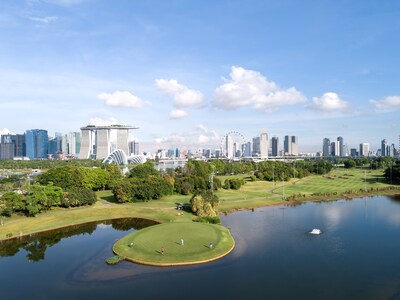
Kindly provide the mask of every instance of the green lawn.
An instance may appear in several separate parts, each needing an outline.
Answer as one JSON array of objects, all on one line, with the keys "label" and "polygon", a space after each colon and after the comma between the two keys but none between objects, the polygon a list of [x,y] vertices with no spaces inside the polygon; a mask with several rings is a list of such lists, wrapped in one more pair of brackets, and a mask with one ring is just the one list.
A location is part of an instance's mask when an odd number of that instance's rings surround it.
[{"label": "green lawn", "polygon": [[[0,240],[6,238],[9,233],[15,236],[23,235],[46,230],[93,221],[125,217],[137,217],[154,219],[164,223],[175,222],[191,222],[195,217],[190,213],[184,211],[182,216],[175,208],[177,203],[189,203],[191,196],[171,195],[158,200],[144,202],[121,204],[115,203],[111,191],[102,191],[97,193],[99,200],[94,206],[66,209],[58,208],[40,214],[32,218],[21,216],[14,216],[10,218],[2,218],[4,225],[0,227]],[[382,170],[377,170],[343,169],[336,169],[328,175],[322,176],[311,176],[301,179],[294,179],[284,183],[285,197],[295,194],[307,195],[297,201],[321,201],[339,199],[346,197],[357,197],[384,194],[380,191],[369,191],[370,188],[386,188],[394,186],[387,183],[382,176]],[[284,204],[288,202],[282,200],[282,182],[275,182],[259,181],[249,181],[239,190],[228,190],[220,189],[216,193],[220,200],[219,211],[228,212],[241,209],[249,209],[269,205]],[[329,193],[336,193],[336,195],[311,196],[316,193],[324,194]],[[366,174],[366,181],[367,193],[359,192],[364,189]],[[399,189],[384,193],[399,193]],[[345,195],[350,191],[354,192],[350,195]],[[224,179],[229,177],[220,176]]]},{"label": "green lawn", "polygon": [[[189,223],[169,223],[152,226],[135,232],[124,237],[115,243],[113,249],[114,253],[131,261],[145,264],[165,266],[191,264],[208,262],[219,258],[229,253],[234,248],[234,241],[228,229],[220,225],[215,225],[191,222]],[[212,247],[210,248],[210,242],[212,242]],[[180,243],[183,238],[183,245]],[[162,253],[161,248],[165,251]]]},{"label": "green lawn", "polygon": [[[284,189],[284,196],[288,197],[294,194],[306,195],[306,197],[298,199],[301,201],[314,200],[332,200],[330,199],[345,197],[343,194],[350,192],[354,195],[365,196],[366,194],[360,191],[366,187],[368,191],[367,194],[377,194],[379,192],[373,193],[369,192],[369,188],[387,188],[392,186],[385,181],[381,170],[343,169],[335,169],[329,174],[322,176],[311,176],[301,179],[291,179],[290,181],[282,183],[282,181],[273,182],[263,181],[248,182],[238,190],[227,190],[221,189],[216,193],[220,200],[219,210],[228,212],[233,210],[253,208],[269,205],[286,203],[282,199],[282,193]],[[329,194],[334,193],[338,194],[329,197],[321,196],[311,196],[311,194]]]}]

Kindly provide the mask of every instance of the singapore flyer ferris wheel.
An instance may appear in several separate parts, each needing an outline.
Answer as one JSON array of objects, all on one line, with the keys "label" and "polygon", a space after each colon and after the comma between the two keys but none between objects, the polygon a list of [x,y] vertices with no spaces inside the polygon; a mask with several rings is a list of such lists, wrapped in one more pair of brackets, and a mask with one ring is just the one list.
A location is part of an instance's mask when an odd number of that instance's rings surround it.
[{"label": "singapore flyer ferris wheel", "polygon": [[230,131],[222,137],[221,142],[221,155],[223,158],[230,159],[239,159],[243,157],[245,155],[246,151],[247,144],[242,134],[236,131]]}]

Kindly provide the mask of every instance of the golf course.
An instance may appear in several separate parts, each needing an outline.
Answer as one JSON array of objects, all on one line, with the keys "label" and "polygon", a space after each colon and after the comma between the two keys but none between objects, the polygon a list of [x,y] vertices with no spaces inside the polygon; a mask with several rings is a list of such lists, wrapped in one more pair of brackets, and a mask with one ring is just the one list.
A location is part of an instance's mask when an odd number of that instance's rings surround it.
[{"label": "golf course", "polygon": [[191,222],[168,223],[156,225],[137,231],[126,236],[116,242],[113,247],[114,253],[126,260],[142,264],[160,266],[171,266],[204,263],[223,257],[233,250],[234,246],[234,241],[228,229],[220,225],[207,224]]},{"label": "golf course", "polygon": [[[116,254],[131,260],[143,263],[153,263],[163,265],[204,261],[220,257],[229,252],[234,243],[227,229],[222,230],[223,226],[201,224],[193,222],[197,217],[188,211],[176,210],[177,203],[189,203],[191,195],[180,195],[176,194],[165,196],[160,199],[146,202],[120,203],[116,202],[111,191],[106,190],[97,192],[97,202],[90,206],[84,206],[72,208],[54,208],[33,217],[14,215],[10,217],[1,217],[0,234],[0,240],[21,236],[68,226],[103,220],[131,217],[149,219],[157,221],[168,226],[151,229],[140,230],[135,234],[128,236],[114,247]],[[336,168],[328,174],[322,175],[313,175],[300,179],[292,179],[288,181],[251,181],[248,175],[220,176],[221,181],[234,177],[242,177],[247,181],[239,190],[227,189],[220,189],[215,192],[220,202],[218,207],[219,213],[228,213],[238,210],[252,209],[270,205],[296,205],[306,201],[327,201],[379,195],[394,195],[400,193],[400,187],[395,184],[390,184],[383,176],[383,170],[360,169],[356,168],[348,169]],[[215,243],[211,253],[207,247],[212,239]],[[178,245],[181,239],[185,240],[185,246]],[[165,250],[164,256],[159,253],[162,246]],[[129,243],[133,243],[134,247],[128,247]]]}]

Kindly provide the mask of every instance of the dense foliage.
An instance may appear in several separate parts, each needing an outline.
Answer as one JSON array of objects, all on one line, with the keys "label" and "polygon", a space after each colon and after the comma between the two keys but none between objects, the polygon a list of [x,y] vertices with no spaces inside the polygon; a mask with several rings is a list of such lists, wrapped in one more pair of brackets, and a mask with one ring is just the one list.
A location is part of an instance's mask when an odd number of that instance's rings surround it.
[{"label": "dense foliage", "polygon": [[400,164],[394,164],[396,165],[391,165],[385,169],[384,174],[384,176],[389,182],[394,183],[400,183]]},{"label": "dense foliage", "polygon": [[224,182],[223,188],[226,189],[232,189],[236,190],[240,189],[240,188],[246,181],[242,178],[234,178],[232,179],[226,179]]},{"label": "dense foliage", "polygon": [[280,181],[284,180],[286,181],[292,178],[303,178],[312,174],[322,175],[328,173],[332,170],[333,166],[329,161],[323,160],[319,160],[307,161],[299,160],[291,162],[271,161],[267,161],[256,163],[256,169],[254,173],[257,179],[261,180],[272,181]]},{"label": "dense foliage", "polygon": [[45,185],[35,184],[30,186],[26,193],[19,193],[11,191],[4,193],[0,199],[0,215],[9,216],[14,213],[19,213],[28,216],[34,216],[39,213],[50,209],[53,207],[70,207],[93,204],[96,200],[96,195],[91,189],[73,187],[65,191],[60,187],[52,185],[54,184]]},{"label": "dense foliage", "polygon": [[214,194],[213,194],[211,190],[205,190],[199,192],[192,196],[191,200],[190,201],[192,209],[192,212],[196,215],[200,217],[213,217],[217,216],[217,210],[219,202],[219,201],[218,197]]},{"label": "dense foliage", "polygon": [[100,167],[104,164],[99,160],[72,159],[70,160],[28,160],[24,161],[20,160],[0,160],[0,169],[20,169],[18,170],[27,169],[49,169],[57,167],[71,165],[75,166],[90,167]]},{"label": "dense foliage", "polygon": [[113,181],[121,177],[118,167],[114,165],[104,165],[104,168],[92,168],[68,165],[54,168],[38,176],[38,182],[43,185],[51,183],[64,189],[73,188],[71,187],[85,188],[93,190],[98,190],[107,188],[111,185]]},{"label": "dense foliage", "polygon": [[128,178],[121,178],[118,180],[113,182],[111,187],[115,198],[119,203],[143,201],[147,201],[161,198],[163,196],[173,193],[174,187],[174,178],[168,175],[164,175],[157,171],[149,161],[145,163],[134,167],[130,172]]}]

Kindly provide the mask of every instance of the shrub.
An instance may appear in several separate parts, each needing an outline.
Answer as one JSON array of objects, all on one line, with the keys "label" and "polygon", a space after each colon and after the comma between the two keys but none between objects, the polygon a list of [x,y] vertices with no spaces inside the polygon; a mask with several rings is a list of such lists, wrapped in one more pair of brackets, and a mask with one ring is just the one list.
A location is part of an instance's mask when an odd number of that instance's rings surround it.
[{"label": "shrub", "polygon": [[207,217],[202,217],[198,218],[195,220],[194,221],[196,222],[212,224],[220,224],[221,222],[220,218],[217,216],[212,217],[206,216]]}]

